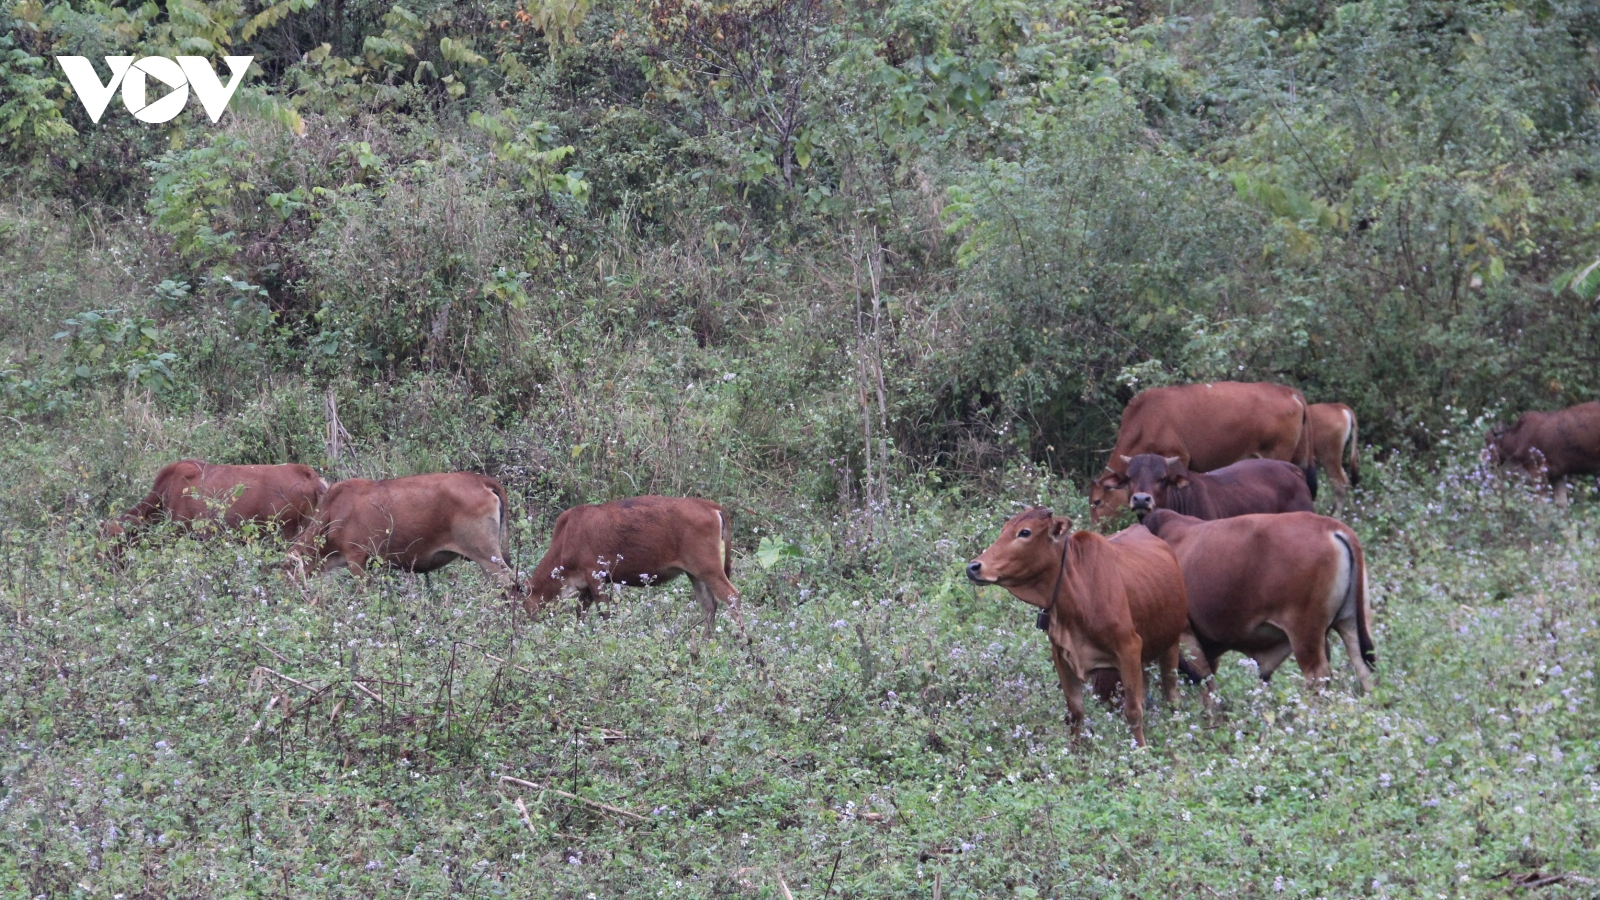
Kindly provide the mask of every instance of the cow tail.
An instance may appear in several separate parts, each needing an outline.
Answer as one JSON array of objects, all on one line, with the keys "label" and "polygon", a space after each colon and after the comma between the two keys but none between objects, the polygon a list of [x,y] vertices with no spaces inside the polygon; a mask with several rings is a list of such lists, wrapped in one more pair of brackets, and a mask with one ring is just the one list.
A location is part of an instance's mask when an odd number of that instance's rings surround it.
[{"label": "cow tail", "polygon": [[1358,424],[1353,411],[1346,410],[1349,425],[1348,436],[1349,443],[1348,472],[1350,484],[1354,486],[1359,486],[1360,477],[1359,468],[1359,451]]},{"label": "cow tail", "polygon": [[497,480],[490,480],[494,491],[499,501],[499,534],[502,556],[508,555],[509,531],[509,505],[506,491],[503,485]]},{"label": "cow tail", "polygon": [[1294,464],[1301,468],[1306,480],[1310,496],[1315,501],[1318,491],[1318,481],[1312,441],[1311,424],[1309,418],[1309,409],[1302,394],[1296,393],[1296,398],[1301,408],[1301,429],[1294,451]]},{"label": "cow tail", "polygon": [[720,526],[724,560],[724,575],[731,580],[732,570],[731,526],[724,511],[719,508],[717,512]]},{"label": "cow tail", "polygon": [[1370,629],[1371,615],[1367,574],[1363,552],[1357,543],[1342,531],[1335,531],[1335,537],[1345,549],[1350,565],[1350,577],[1347,586],[1345,605],[1353,605],[1356,617],[1358,642],[1362,658],[1370,668],[1376,668],[1375,646]]}]

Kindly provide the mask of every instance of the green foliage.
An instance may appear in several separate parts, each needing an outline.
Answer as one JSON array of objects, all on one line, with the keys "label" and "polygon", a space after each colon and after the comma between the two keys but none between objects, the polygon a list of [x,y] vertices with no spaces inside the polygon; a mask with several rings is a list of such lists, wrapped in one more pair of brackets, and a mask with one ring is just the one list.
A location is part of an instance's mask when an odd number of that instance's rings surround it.
[{"label": "green foliage", "polygon": [[61,82],[47,73],[46,60],[18,46],[12,34],[0,33],[0,148],[14,163],[26,160],[51,143],[77,134],[74,128],[62,118],[60,108],[51,95],[61,87]]}]

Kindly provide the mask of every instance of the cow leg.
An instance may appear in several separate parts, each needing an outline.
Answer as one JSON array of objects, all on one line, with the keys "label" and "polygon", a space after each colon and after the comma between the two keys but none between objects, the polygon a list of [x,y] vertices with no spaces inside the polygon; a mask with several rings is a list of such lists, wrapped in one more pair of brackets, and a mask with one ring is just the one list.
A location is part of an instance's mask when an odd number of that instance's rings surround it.
[{"label": "cow leg", "polygon": [[1178,700],[1177,681],[1177,668],[1181,655],[1180,645],[1176,643],[1162,657],[1160,668],[1160,675],[1163,699],[1169,709],[1175,709]]},{"label": "cow leg", "polygon": [[1140,641],[1135,635],[1131,643],[1131,649],[1125,646],[1118,656],[1118,667],[1124,688],[1123,695],[1124,715],[1132,733],[1136,744],[1141,747],[1145,745],[1143,718],[1145,690]]},{"label": "cow leg", "polygon": [[1363,694],[1369,693],[1372,689],[1372,672],[1363,658],[1359,647],[1357,621],[1351,617],[1336,622],[1335,626],[1345,647]]},{"label": "cow leg", "polygon": [[1303,633],[1292,635],[1290,639],[1293,653],[1306,681],[1307,687],[1313,690],[1319,689],[1331,676],[1327,653],[1327,636],[1325,627],[1317,627],[1313,635],[1312,629],[1301,629]]},{"label": "cow leg", "polygon": [[1550,481],[1554,490],[1554,497],[1556,505],[1560,507],[1568,507],[1568,499],[1567,480],[1565,476],[1559,476],[1551,475]]},{"label": "cow leg", "polygon": [[1186,661],[1189,668],[1199,680],[1203,704],[1207,711],[1216,711],[1217,699],[1215,692],[1215,656],[1207,652],[1196,636],[1188,628],[1181,634],[1178,647],[1180,664],[1184,663],[1182,651],[1185,647],[1190,650],[1190,658]]},{"label": "cow leg", "polygon": [[717,598],[705,581],[689,575],[693,595],[700,605],[703,619],[703,632],[705,639],[709,640],[713,637],[715,616],[718,605]]},{"label": "cow leg", "polygon": [[696,589],[706,591],[701,598],[702,609],[706,611],[705,633],[708,639],[712,636],[712,622],[718,603],[727,604],[728,611],[744,641],[748,644],[752,642],[744,623],[737,590],[721,569],[717,568],[707,573],[704,579],[689,576]]},{"label": "cow leg", "polygon": [[1067,704],[1066,724],[1073,739],[1077,740],[1081,735],[1085,712],[1083,697],[1083,685],[1057,646],[1052,642],[1051,649],[1052,661],[1057,672],[1060,686]]}]

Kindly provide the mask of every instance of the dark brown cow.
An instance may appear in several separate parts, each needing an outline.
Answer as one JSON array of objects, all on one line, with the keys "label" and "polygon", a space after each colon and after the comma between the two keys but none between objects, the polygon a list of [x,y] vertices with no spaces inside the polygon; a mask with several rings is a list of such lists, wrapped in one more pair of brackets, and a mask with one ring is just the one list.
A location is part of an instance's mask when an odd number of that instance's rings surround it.
[{"label": "dark brown cow", "polygon": [[1249,515],[1206,522],[1167,510],[1157,510],[1143,518],[1149,530],[1171,545],[1181,567],[1188,594],[1190,627],[1212,671],[1223,652],[1239,651],[1255,659],[1264,680],[1292,653],[1309,685],[1330,677],[1326,633],[1338,630],[1363,691],[1370,690],[1375,655],[1370,630],[1371,616],[1363,548],[1355,533],[1340,521],[1306,512],[1270,515]]},{"label": "dark brown cow", "polygon": [[1293,464],[1277,460],[1257,459],[1245,460],[1209,473],[1192,472],[1176,457],[1165,458],[1154,454],[1139,454],[1129,462],[1126,476],[1130,507],[1140,516],[1155,509],[1168,509],[1205,520],[1210,520],[1257,513],[1273,513],[1314,510],[1303,471]]},{"label": "dark brown cow", "polygon": [[646,586],[670,581],[679,575],[687,575],[704,615],[704,634],[710,639],[718,603],[727,603],[742,632],[736,589],[731,582],[730,524],[721,506],[705,499],[641,496],[601,504],[579,506],[564,511],[555,523],[550,547],[526,583],[527,593],[524,602],[530,614],[562,596],[579,595],[585,608],[602,597],[606,585]]},{"label": "dark brown cow", "polygon": [[382,480],[351,479],[334,484],[323,497],[313,523],[306,529],[289,556],[292,569],[303,576],[307,565],[318,575],[342,564],[361,576],[372,560],[424,574],[465,556],[510,592],[516,591],[515,578],[504,557],[509,508],[503,486],[493,478],[473,473],[436,473]]},{"label": "dark brown cow", "polygon": [[1179,639],[1186,626],[1186,601],[1182,576],[1171,550],[1138,524],[1109,539],[1087,531],[1072,533],[1070,520],[1054,516],[1048,508],[1035,507],[1015,516],[1004,525],[998,539],[966,567],[969,579],[978,584],[996,584],[1048,614],[1047,632],[1051,645],[1051,655],[1068,707],[1067,722],[1076,737],[1084,719],[1083,685],[1092,679],[1102,693],[1119,679],[1124,686],[1123,711],[1137,743],[1143,746],[1144,665],[1159,660],[1163,693],[1169,703],[1176,703],[1176,668],[1180,658]]},{"label": "dark brown cow", "polygon": [[251,522],[275,527],[285,539],[294,539],[311,519],[328,484],[306,465],[215,465],[191,458],[162,467],[148,496],[115,520],[104,520],[99,528],[102,538],[112,543],[113,552],[120,552],[125,540],[153,521],[168,520],[188,526],[220,519],[223,527],[234,529]]},{"label": "dark brown cow", "polygon": [[1119,509],[1115,492],[1122,488],[1128,461],[1139,454],[1152,453],[1165,457],[1176,456],[1192,471],[1209,472],[1247,458],[1281,459],[1307,470],[1306,480],[1313,499],[1317,495],[1305,399],[1296,389],[1271,383],[1214,382],[1153,388],[1135,395],[1123,412],[1117,442],[1104,471],[1090,487],[1091,516],[1096,522]]},{"label": "dark brown cow", "polygon": [[[1358,428],[1355,414],[1349,406],[1341,403],[1321,403],[1310,405],[1307,411],[1311,429],[1314,461],[1328,476],[1334,495],[1334,517],[1340,517],[1350,486],[1359,484]],[[1345,465],[1345,450],[1348,445],[1348,470]]]},{"label": "dark brown cow", "polygon": [[1568,501],[1566,480],[1569,475],[1600,474],[1600,402],[1588,402],[1557,411],[1523,413],[1512,426],[1495,426],[1485,440],[1492,460],[1496,466],[1519,465],[1533,478],[1545,476],[1554,489],[1556,502],[1564,507]]}]

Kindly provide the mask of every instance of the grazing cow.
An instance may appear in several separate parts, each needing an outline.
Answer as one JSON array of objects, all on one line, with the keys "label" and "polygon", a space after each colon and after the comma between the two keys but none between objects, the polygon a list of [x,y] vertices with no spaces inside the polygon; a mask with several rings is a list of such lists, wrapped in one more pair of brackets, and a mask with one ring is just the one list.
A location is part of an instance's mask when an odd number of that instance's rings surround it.
[{"label": "grazing cow", "polygon": [[316,575],[342,564],[361,576],[372,560],[417,573],[428,573],[464,556],[472,561],[510,593],[516,592],[515,578],[504,557],[509,510],[504,487],[493,478],[473,473],[436,473],[382,480],[351,479],[333,484],[323,497],[314,519],[289,555],[292,570],[303,576],[308,562]]},{"label": "grazing cow", "polygon": [[285,539],[293,540],[310,521],[328,484],[306,465],[214,465],[190,458],[164,466],[157,475],[151,490],[143,500],[116,519],[101,522],[100,537],[111,543],[112,553],[120,553],[128,538],[155,520],[164,519],[191,527],[200,522],[215,522],[220,518],[223,527],[234,529],[248,522],[274,526]]},{"label": "grazing cow", "polygon": [[1154,454],[1139,454],[1128,463],[1127,474],[1130,507],[1141,516],[1155,509],[1168,509],[1205,520],[1210,520],[1257,513],[1273,513],[1314,510],[1303,471],[1292,464],[1278,460],[1260,459],[1245,460],[1208,473],[1192,472],[1176,457],[1164,457]]},{"label": "grazing cow", "polygon": [[1306,481],[1313,499],[1317,493],[1305,399],[1298,390],[1269,383],[1214,382],[1153,388],[1135,395],[1123,412],[1116,444],[1106,468],[1091,487],[1091,512],[1096,522],[1120,507],[1114,493],[1125,486],[1126,465],[1134,456],[1147,453],[1178,457],[1191,471],[1208,472],[1247,458],[1279,459],[1293,463],[1306,472]]},{"label": "grazing cow", "polygon": [[1326,633],[1338,630],[1363,692],[1370,689],[1375,655],[1370,630],[1371,617],[1364,553],[1357,535],[1340,521],[1306,512],[1243,516],[1206,522],[1168,510],[1157,510],[1144,517],[1143,524],[1171,546],[1181,567],[1187,590],[1191,631],[1201,647],[1207,667],[1214,671],[1218,658],[1226,651],[1239,651],[1255,659],[1265,681],[1292,652],[1309,685],[1330,676]]},{"label": "grazing cow", "polygon": [[1567,503],[1567,479],[1569,475],[1600,474],[1600,402],[1589,402],[1552,412],[1526,412],[1509,427],[1496,425],[1486,437],[1486,445],[1495,466],[1519,465],[1534,479],[1543,474],[1554,488],[1556,502],[1564,507]]},{"label": "grazing cow", "polygon": [[646,586],[669,581],[681,574],[687,575],[704,615],[704,634],[711,639],[718,603],[728,603],[735,621],[743,631],[736,590],[731,581],[730,521],[721,506],[705,499],[641,496],[601,504],[573,507],[560,514],[555,524],[549,548],[526,583],[525,606],[531,615],[560,596],[580,595],[583,609],[598,600],[608,585]]},{"label": "grazing cow", "polygon": [[1124,686],[1124,713],[1136,743],[1143,746],[1144,665],[1159,660],[1163,693],[1169,703],[1176,703],[1176,669],[1180,658],[1179,639],[1186,626],[1186,601],[1182,576],[1171,550],[1138,524],[1109,539],[1087,531],[1072,533],[1070,520],[1054,516],[1048,508],[1035,507],[1010,518],[993,544],[967,565],[968,578],[978,584],[998,584],[1023,601],[1041,609],[1040,623],[1050,638],[1052,659],[1068,707],[1067,722],[1076,737],[1084,720],[1083,685],[1092,679],[1102,700],[1118,678]]},{"label": "grazing cow", "polygon": [[[1321,403],[1310,405],[1307,410],[1311,431],[1314,462],[1326,472],[1334,493],[1334,518],[1340,517],[1350,486],[1359,484],[1358,430],[1355,414],[1349,406],[1341,403]],[[1348,470],[1344,465],[1345,449],[1348,445]]]}]

